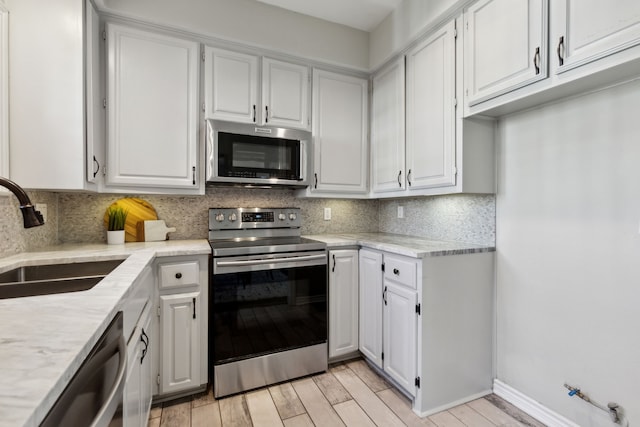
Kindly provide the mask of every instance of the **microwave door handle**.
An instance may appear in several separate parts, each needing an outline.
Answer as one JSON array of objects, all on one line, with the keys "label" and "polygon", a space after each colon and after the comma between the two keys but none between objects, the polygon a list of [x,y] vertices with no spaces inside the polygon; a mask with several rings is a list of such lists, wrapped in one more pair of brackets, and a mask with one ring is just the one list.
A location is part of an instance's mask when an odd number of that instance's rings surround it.
[{"label": "microwave door handle", "polygon": [[268,259],[253,259],[249,260],[229,261],[217,261],[216,265],[220,267],[233,266],[261,265],[266,264],[282,263],[300,261],[305,261],[321,259],[325,259],[327,255],[323,254],[319,254],[317,255],[311,255],[295,257],[274,258]]}]

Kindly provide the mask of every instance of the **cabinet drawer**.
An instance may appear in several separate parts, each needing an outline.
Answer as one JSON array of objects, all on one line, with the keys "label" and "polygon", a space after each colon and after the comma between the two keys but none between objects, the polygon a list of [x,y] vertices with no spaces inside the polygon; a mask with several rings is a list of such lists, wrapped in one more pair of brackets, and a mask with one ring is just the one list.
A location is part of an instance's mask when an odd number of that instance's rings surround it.
[{"label": "cabinet drawer", "polygon": [[187,262],[162,264],[159,267],[159,289],[165,289],[193,286],[199,286],[199,263],[196,261],[191,261]]},{"label": "cabinet drawer", "polygon": [[384,254],[384,259],[385,269],[384,274],[384,278],[406,286],[412,289],[416,289],[416,282],[417,268],[416,261],[412,259],[391,255]]}]

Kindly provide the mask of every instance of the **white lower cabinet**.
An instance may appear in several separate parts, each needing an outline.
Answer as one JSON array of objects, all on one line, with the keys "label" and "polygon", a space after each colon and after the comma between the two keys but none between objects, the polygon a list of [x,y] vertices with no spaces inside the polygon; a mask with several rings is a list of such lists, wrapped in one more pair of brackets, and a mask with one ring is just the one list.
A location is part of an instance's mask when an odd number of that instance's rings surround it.
[{"label": "white lower cabinet", "polygon": [[156,305],[158,317],[159,356],[157,363],[157,396],[162,398],[191,392],[204,388],[208,381],[207,359],[208,355],[207,335],[208,329],[208,256],[182,257],[163,257],[156,260],[159,293]]},{"label": "white lower cabinet", "polygon": [[329,359],[336,359],[358,353],[358,302],[359,297],[358,288],[358,249],[344,249],[329,251],[329,334],[328,338],[329,352]]},{"label": "white lower cabinet", "polygon": [[493,341],[494,285],[493,279],[494,259],[493,252],[415,258],[371,249],[361,249],[359,253],[360,313],[360,351],[371,364],[378,367],[387,378],[413,398],[413,411],[422,417],[476,398],[491,393],[493,373],[492,345]]},{"label": "white lower cabinet", "polygon": [[132,286],[133,291],[127,301],[124,312],[124,328],[125,336],[128,340],[127,345],[127,370],[123,401],[123,423],[125,427],[146,427],[152,399],[152,359],[156,354],[156,343],[149,338],[153,335],[152,311],[154,290],[153,275],[151,269],[146,267]]},{"label": "white lower cabinet", "polygon": [[382,369],[382,347],[382,276],[381,272],[382,264],[382,253],[369,250],[361,249],[359,252],[359,331],[359,348],[362,354],[372,363]]},{"label": "white lower cabinet", "polygon": [[383,362],[384,370],[404,389],[410,392],[415,389],[416,371],[416,365],[417,295],[416,291],[407,288],[401,285],[385,279],[383,298],[384,302],[383,313],[383,350],[384,358]]}]

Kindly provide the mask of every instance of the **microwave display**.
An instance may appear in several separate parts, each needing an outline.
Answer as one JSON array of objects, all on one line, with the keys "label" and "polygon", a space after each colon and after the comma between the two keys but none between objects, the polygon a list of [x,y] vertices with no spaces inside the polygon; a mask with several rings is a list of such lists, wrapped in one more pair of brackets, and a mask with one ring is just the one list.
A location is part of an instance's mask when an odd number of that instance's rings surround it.
[{"label": "microwave display", "polygon": [[301,180],[300,160],[300,141],[280,138],[261,137],[223,132],[219,132],[217,144],[218,152],[218,176],[238,178],[248,178]]}]

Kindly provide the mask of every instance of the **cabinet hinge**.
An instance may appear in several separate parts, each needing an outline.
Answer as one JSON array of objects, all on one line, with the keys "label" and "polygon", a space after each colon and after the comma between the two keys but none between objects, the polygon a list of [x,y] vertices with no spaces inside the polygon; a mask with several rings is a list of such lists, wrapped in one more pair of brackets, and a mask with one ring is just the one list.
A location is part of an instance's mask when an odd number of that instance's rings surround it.
[{"label": "cabinet hinge", "polygon": [[201,55],[202,61],[204,62],[206,58],[206,55],[204,51],[203,51]]},{"label": "cabinet hinge", "polygon": [[465,24],[467,31],[469,28],[469,24],[467,20],[465,23]]},{"label": "cabinet hinge", "polygon": [[106,41],[107,35],[105,30],[103,30],[102,33],[102,37],[103,41]]},{"label": "cabinet hinge", "polygon": [[106,108],[107,106],[107,102],[106,98],[103,98],[103,108]]},{"label": "cabinet hinge", "polygon": [[457,99],[458,98],[454,98],[453,100],[453,104],[454,108],[456,108],[458,104]]},{"label": "cabinet hinge", "polygon": [[157,376],[156,383],[157,381],[157,385],[160,385],[161,382],[160,375],[159,373]]},{"label": "cabinet hinge", "polygon": [[206,107],[205,103],[202,103],[202,111],[204,112],[207,110],[205,109]]},{"label": "cabinet hinge", "polygon": [[415,380],[415,382],[414,383],[417,388],[420,388],[420,377],[416,377]]},{"label": "cabinet hinge", "polygon": [[385,269],[385,265],[383,262],[381,265],[381,269],[384,273]]},{"label": "cabinet hinge", "polygon": [[456,168],[454,165],[453,171],[453,175],[456,176],[457,176],[458,172],[457,166]]},{"label": "cabinet hinge", "polygon": [[421,304],[419,303],[418,304],[417,303],[415,307],[415,311],[419,316],[421,313]]},{"label": "cabinet hinge", "polygon": [[107,177],[105,176],[107,176],[107,167],[106,162],[103,166],[103,172],[102,170],[103,176]]},{"label": "cabinet hinge", "polygon": [[161,308],[159,305],[157,308],[157,316],[160,317],[161,315]]},{"label": "cabinet hinge", "polygon": [[453,35],[454,39],[456,39],[458,35],[457,30],[458,29],[454,29],[453,31]]}]

